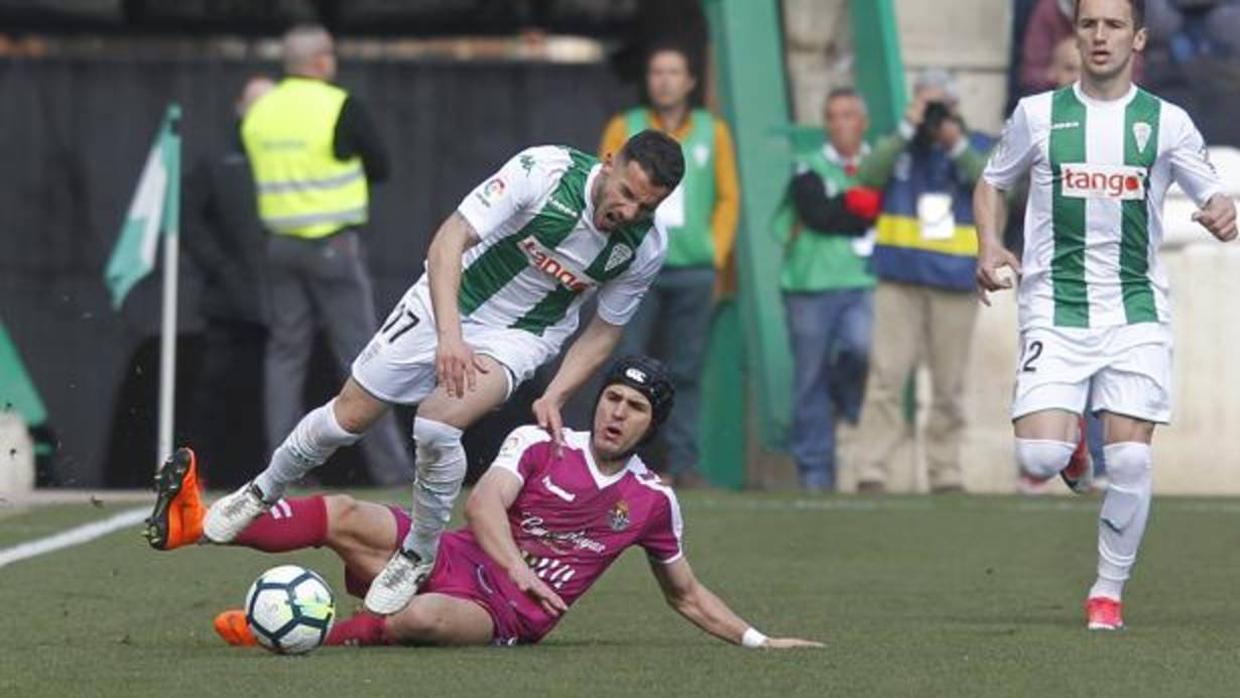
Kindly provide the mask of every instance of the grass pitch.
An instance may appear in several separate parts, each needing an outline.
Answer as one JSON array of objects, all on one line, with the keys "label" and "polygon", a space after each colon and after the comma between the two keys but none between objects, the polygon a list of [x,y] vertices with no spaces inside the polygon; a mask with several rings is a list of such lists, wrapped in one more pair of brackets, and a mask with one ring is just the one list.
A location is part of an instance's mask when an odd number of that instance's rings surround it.
[{"label": "grass pitch", "polygon": [[[1142,558],[1126,596],[1128,631],[1092,635],[1083,629],[1081,603],[1093,575],[1097,500],[952,496],[940,498],[801,498],[794,495],[691,493],[682,497],[688,555],[700,578],[767,634],[792,634],[824,640],[826,650],[783,653],[749,651],[725,645],[695,630],[666,607],[639,551],[631,551],[578,603],[543,645],[505,649],[324,648],[304,658],[287,658],[221,645],[209,626],[216,610],[237,605],[256,574],[280,562],[295,562],[320,571],[341,595],[342,571],[332,554],[317,550],[270,557],[250,550],[206,548],[157,553],[148,548],[135,529],[0,569],[0,696],[268,695],[294,697],[324,695],[454,696],[458,695],[1023,696],[1234,696],[1240,693],[1240,609],[1236,593],[1240,567],[1240,501],[1156,498]],[[109,515],[130,505],[86,505],[0,513],[0,548]],[[404,492],[368,492],[362,497],[400,502]],[[339,613],[350,614],[361,602],[341,596]]]}]

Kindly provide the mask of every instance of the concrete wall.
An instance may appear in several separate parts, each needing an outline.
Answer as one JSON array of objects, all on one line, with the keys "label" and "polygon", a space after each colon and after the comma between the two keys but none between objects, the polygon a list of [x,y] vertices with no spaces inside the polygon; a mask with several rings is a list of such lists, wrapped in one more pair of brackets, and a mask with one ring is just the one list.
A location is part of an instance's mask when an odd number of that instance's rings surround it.
[{"label": "concrete wall", "polygon": [[[926,0],[895,0],[895,4],[902,51],[909,82],[919,69],[932,66],[956,70],[961,87],[963,115],[972,127],[995,133],[1001,128],[1011,8],[1005,0],[959,0],[949,3]],[[815,124],[820,122],[820,107],[827,92],[834,87],[852,84],[853,46],[847,0],[784,0],[785,44],[793,94],[794,118],[798,123]]]},{"label": "concrete wall", "polygon": [[[1155,490],[1160,493],[1191,494],[1240,494],[1240,439],[1232,430],[1240,421],[1240,364],[1234,358],[1240,331],[1240,277],[1240,246],[1203,243],[1162,251],[1173,289],[1175,339],[1173,424],[1158,431],[1155,437]],[[992,307],[981,309],[973,341],[966,403],[968,427],[962,457],[967,489],[980,492],[1011,492],[1015,488],[1011,429],[1008,416],[1018,352],[1015,299],[1011,293],[995,295]],[[894,485],[915,490],[924,489],[924,467],[910,448],[896,459]],[[857,449],[864,447],[852,438],[844,460],[854,463]],[[928,395],[928,386],[923,385],[920,395]]]}]

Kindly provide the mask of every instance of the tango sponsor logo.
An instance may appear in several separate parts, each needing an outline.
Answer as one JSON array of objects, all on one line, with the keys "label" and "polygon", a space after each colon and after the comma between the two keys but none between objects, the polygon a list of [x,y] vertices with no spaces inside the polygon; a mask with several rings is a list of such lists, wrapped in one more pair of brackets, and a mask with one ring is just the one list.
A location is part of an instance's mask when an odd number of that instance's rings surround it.
[{"label": "tango sponsor logo", "polygon": [[582,272],[574,268],[568,263],[557,258],[552,251],[531,236],[523,240],[519,244],[520,249],[525,253],[531,265],[555,279],[559,284],[575,292],[580,293],[592,284],[592,280]]},{"label": "tango sponsor logo", "polygon": [[1063,164],[1061,171],[1061,189],[1063,196],[1073,198],[1127,200],[1144,200],[1146,193],[1145,188],[1147,171],[1144,167],[1092,165],[1081,163]]}]

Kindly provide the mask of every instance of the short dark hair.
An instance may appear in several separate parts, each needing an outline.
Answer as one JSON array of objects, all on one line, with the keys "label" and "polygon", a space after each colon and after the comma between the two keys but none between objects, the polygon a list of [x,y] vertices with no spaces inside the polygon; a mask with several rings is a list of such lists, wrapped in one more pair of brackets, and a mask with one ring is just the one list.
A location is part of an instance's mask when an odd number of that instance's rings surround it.
[{"label": "short dark hair", "polygon": [[679,184],[683,176],[685,167],[681,145],[671,137],[657,130],[646,129],[629,138],[620,151],[621,160],[637,162],[655,185],[671,190]]},{"label": "short dark hair", "polygon": [[[1134,21],[1134,29],[1138,30],[1144,27],[1145,19],[1145,0],[1128,0],[1130,5]],[[1080,5],[1082,0],[1074,0],[1073,7],[1073,23],[1079,18]]]},{"label": "short dark hair", "polygon": [[854,87],[837,87],[830,90],[827,95],[825,101],[830,101],[838,98],[849,97],[855,97],[860,98],[860,94]]},{"label": "short dark hair", "polygon": [[669,39],[660,39],[651,44],[645,54],[644,69],[648,71],[652,60],[656,55],[666,52],[678,53],[683,59],[690,76],[696,78],[697,72],[694,61],[687,47],[681,42]]}]

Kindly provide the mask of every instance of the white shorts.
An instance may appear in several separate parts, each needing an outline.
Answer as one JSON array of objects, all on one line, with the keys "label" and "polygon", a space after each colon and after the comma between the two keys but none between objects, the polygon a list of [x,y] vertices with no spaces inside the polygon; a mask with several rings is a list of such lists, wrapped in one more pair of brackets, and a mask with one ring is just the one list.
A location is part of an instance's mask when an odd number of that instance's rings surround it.
[{"label": "white shorts", "polygon": [[[368,393],[386,402],[398,404],[418,404],[432,393],[437,383],[436,359],[437,331],[433,313],[411,287],[352,364],[352,376]],[[523,330],[487,326],[462,317],[462,339],[479,354],[491,357],[505,368],[508,380],[508,397],[524,381],[530,378],[538,367],[556,355],[558,347]]]},{"label": "white shorts", "polygon": [[1053,408],[1083,414],[1088,401],[1093,412],[1109,412],[1155,423],[1170,423],[1172,401],[1172,331],[1168,324],[1142,323],[1102,328],[1030,328],[1021,333],[1022,348],[1018,363],[1012,419]]}]

